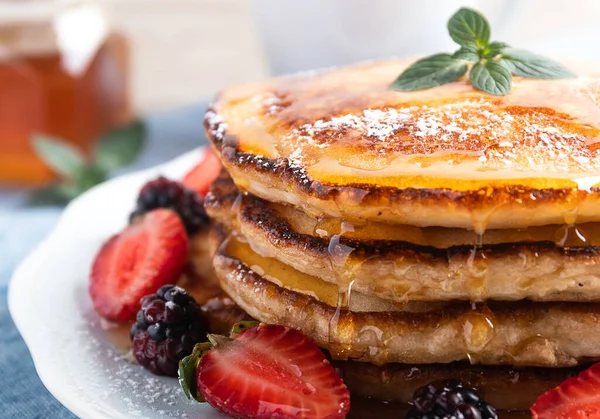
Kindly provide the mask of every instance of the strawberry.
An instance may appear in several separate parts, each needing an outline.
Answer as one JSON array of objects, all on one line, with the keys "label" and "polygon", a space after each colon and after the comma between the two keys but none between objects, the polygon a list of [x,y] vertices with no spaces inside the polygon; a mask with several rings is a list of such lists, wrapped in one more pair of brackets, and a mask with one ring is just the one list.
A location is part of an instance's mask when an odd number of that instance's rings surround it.
[{"label": "strawberry", "polygon": [[209,335],[210,343],[197,344],[193,354],[180,362],[180,381],[187,395],[208,403],[221,412],[234,418],[277,419],[299,418],[310,419],[343,419],[350,409],[350,394],[342,380],[317,346],[300,332],[283,326],[259,324],[245,328],[233,340],[221,336]]},{"label": "strawberry", "polygon": [[217,156],[209,149],[207,149],[204,154],[202,160],[186,174],[182,182],[186,187],[195,191],[201,196],[205,196],[208,192],[210,185],[218,175],[221,169],[221,162]]},{"label": "strawberry", "polygon": [[597,363],[588,369],[582,372],[576,377],[569,378],[559,386],[543,394],[539,397],[531,408],[533,418],[540,419],[600,419],[600,363]]},{"label": "strawberry", "polygon": [[140,307],[140,299],[147,294],[152,294],[162,286],[171,283],[176,283],[182,273],[187,261],[188,243],[186,231],[178,215],[170,210],[164,209],[157,209],[141,217],[118,234],[112,237],[105,243],[96,257],[91,270],[89,292],[96,311],[104,318],[114,321],[127,321],[134,320]]}]

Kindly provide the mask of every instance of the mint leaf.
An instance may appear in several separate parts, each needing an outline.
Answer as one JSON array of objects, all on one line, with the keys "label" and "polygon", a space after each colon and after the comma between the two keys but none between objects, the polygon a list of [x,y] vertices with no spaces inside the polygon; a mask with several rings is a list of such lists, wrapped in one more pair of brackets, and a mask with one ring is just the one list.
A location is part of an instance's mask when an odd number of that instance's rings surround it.
[{"label": "mint leaf", "polygon": [[60,189],[67,198],[72,199],[80,195],[95,186],[103,182],[107,179],[107,172],[98,166],[93,165],[89,165],[81,168],[74,173],[70,178],[59,185]]},{"label": "mint leaf", "polygon": [[103,170],[92,164],[87,166],[83,166],[75,171],[69,178],[54,182],[42,188],[32,190],[29,194],[28,199],[28,205],[33,206],[46,206],[51,205],[58,206],[62,206],[94,186],[106,180],[108,174]]},{"label": "mint leaf", "polygon": [[473,86],[480,90],[493,95],[505,95],[511,92],[512,77],[508,68],[500,62],[490,60],[486,62],[480,62],[474,65],[470,72],[469,78]]},{"label": "mint leaf", "polygon": [[475,46],[463,46],[452,55],[452,58],[460,59],[471,62],[479,62],[480,58],[478,50]]},{"label": "mint leaf", "polygon": [[95,161],[98,166],[107,171],[110,171],[132,163],[142,150],[144,146],[146,135],[146,128],[143,122],[137,120],[130,124],[112,129],[100,138],[94,149]]},{"label": "mint leaf", "polygon": [[37,155],[51,168],[58,174],[67,178],[72,176],[86,164],[86,160],[82,152],[73,146],[57,138],[42,134],[34,134],[32,137],[32,145]]},{"label": "mint leaf", "polygon": [[533,53],[526,50],[511,48],[505,48],[502,53],[502,60],[508,67],[512,73],[520,77],[546,79],[551,79],[572,78],[577,76],[559,63],[545,57]]},{"label": "mint leaf", "polygon": [[477,11],[469,8],[460,8],[449,20],[447,26],[450,36],[462,47],[452,54],[437,54],[420,60],[409,67],[391,84],[390,89],[400,91],[411,91],[429,88],[452,82],[461,78],[469,69],[469,63],[474,63],[469,74],[470,81],[475,88],[494,95],[505,95],[510,93],[512,85],[512,74],[523,77],[549,79],[576,77],[572,72],[557,62],[527,51],[513,48],[504,42],[498,41],[490,42],[491,29],[487,19]]},{"label": "mint leaf", "polygon": [[509,44],[505,43],[506,42],[493,41],[488,44],[482,51],[482,55],[487,58],[493,58],[500,54],[504,51],[504,49],[509,47]]},{"label": "mint leaf", "polygon": [[451,17],[447,25],[450,36],[456,43],[462,46],[474,46],[478,48],[484,47],[488,44],[490,37],[490,26],[486,18],[475,10],[467,8],[461,8]]},{"label": "mint leaf", "polygon": [[411,91],[429,88],[449,83],[459,79],[466,73],[468,66],[463,60],[454,58],[449,54],[437,54],[432,56],[419,60],[406,69],[391,85],[390,89],[398,91]]}]

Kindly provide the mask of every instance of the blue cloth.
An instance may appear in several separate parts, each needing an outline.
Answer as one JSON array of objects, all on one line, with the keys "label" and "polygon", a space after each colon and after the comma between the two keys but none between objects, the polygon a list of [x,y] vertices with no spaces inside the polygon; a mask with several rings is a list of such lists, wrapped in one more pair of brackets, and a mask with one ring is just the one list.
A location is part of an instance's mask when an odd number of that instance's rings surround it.
[{"label": "blue cloth", "polygon": [[[45,388],[36,374],[28,349],[14,325],[7,308],[7,286],[15,268],[50,232],[57,222],[61,212],[61,208],[24,208],[23,203],[27,191],[9,190],[0,190],[0,418],[13,419],[46,418],[59,419],[75,417],[55,399],[51,395]],[[205,105],[198,106],[149,117],[148,122],[149,137],[146,150],[136,163],[122,172],[136,170],[155,165],[173,158],[206,142],[203,134],[202,119]]]},{"label": "blue cloth", "polygon": [[74,418],[72,414],[55,400],[45,388],[36,374],[28,349],[14,325],[7,308],[7,287],[9,279],[17,263],[23,259],[52,229],[61,211],[55,208],[23,211],[19,213],[4,210],[0,212],[0,273],[0,403],[1,407],[0,418]]}]

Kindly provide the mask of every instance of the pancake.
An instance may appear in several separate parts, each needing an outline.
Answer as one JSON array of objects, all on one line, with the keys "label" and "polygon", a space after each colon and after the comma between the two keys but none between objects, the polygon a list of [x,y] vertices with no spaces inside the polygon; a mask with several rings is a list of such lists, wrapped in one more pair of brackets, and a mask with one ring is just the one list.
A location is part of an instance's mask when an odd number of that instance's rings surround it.
[{"label": "pancake", "polygon": [[325,215],[350,221],[373,220],[418,226],[435,226],[475,229],[479,234],[488,229],[519,228],[540,225],[600,221],[600,150],[598,143],[600,120],[599,100],[600,79],[592,77],[562,80],[537,80],[516,78],[511,94],[501,97],[488,95],[476,90],[465,80],[417,92],[394,92],[387,87],[410,62],[395,60],[361,65],[319,73],[311,73],[226,89],[221,92],[206,114],[204,127],[218,155],[240,189],[270,201],[289,204],[315,216]]},{"label": "pancake", "polygon": [[[390,404],[396,419],[399,409],[406,409],[406,402],[410,401],[416,389],[433,381],[452,379],[458,379],[467,385],[478,389],[485,399],[499,409],[526,410],[541,393],[556,386],[567,378],[576,375],[583,367],[555,369],[527,368],[517,368],[502,366],[472,366],[466,363],[411,365],[403,364],[390,364],[379,366],[367,363],[351,361],[333,361],[334,366],[352,393],[353,413],[357,415],[356,402],[361,403],[359,396],[391,402],[399,402],[404,404]],[[228,297],[221,295],[203,304],[202,309],[209,323],[211,332],[227,336],[235,322],[253,320]],[[365,399],[364,407],[377,412],[374,417],[380,418],[385,416],[381,406],[373,400],[367,403]],[[363,419],[367,416],[355,416]]]},{"label": "pancake", "polygon": [[[223,173],[214,183],[206,201],[206,208],[211,217],[239,233],[258,254],[276,259],[302,273],[336,285],[346,286],[353,282],[353,291],[399,303],[410,301],[490,300],[581,301],[600,301],[600,257],[597,247],[590,245],[600,245],[600,223],[588,223],[570,231],[560,226],[535,227],[520,231],[508,230],[492,230],[485,234],[484,246],[474,251],[473,241],[468,244],[468,238],[475,235],[458,229],[422,228],[374,223],[354,228],[340,236],[341,227],[332,220],[325,223],[290,207],[270,203],[249,194],[241,196],[227,175]],[[584,231],[590,246],[566,249],[550,241],[557,233],[574,236]],[[428,239],[428,244],[445,245],[458,242],[447,249],[420,244]],[[332,243],[342,246],[343,252],[338,252]]]},{"label": "pancake", "polygon": [[[350,359],[381,365],[388,363],[420,364],[445,363],[468,360],[474,364],[551,367],[566,367],[600,358],[600,305],[589,303],[571,303],[491,302],[481,308],[475,309],[468,303],[460,303],[429,311],[410,310],[382,311],[353,311],[351,301],[347,304],[345,299],[355,297],[341,294],[336,307],[320,301],[312,295],[285,288],[267,279],[268,271],[262,276],[238,258],[229,254],[227,245],[221,245],[214,259],[215,270],[224,291],[249,315],[265,323],[284,325],[298,329],[321,347],[330,351],[335,359]],[[215,229],[213,239],[216,245],[224,239],[223,231]]]}]

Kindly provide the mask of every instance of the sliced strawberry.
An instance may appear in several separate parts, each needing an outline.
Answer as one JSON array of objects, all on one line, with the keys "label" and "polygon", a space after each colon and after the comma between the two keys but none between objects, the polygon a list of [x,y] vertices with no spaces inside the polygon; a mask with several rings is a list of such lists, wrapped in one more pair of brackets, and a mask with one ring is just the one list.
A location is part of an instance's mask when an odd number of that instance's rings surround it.
[{"label": "sliced strawberry", "polygon": [[[350,409],[350,394],[342,380],[317,346],[298,331],[278,325],[256,325],[241,331],[233,341],[219,336],[209,336],[214,348],[202,355],[208,344],[198,344],[193,354],[181,363],[180,376],[184,390],[199,399],[203,399],[221,412],[234,418],[279,419],[343,419]],[[187,384],[195,366],[197,389]]]},{"label": "sliced strawberry", "polygon": [[600,363],[597,363],[588,369],[582,372],[576,377],[570,378],[565,381],[559,386],[543,394],[539,397],[531,408],[533,418],[540,419],[600,419]]},{"label": "sliced strawberry", "polygon": [[182,182],[187,187],[195,191],[202,196],[206,195],[212,182],[216,179],[221,169],[221,162],[218,157],[214,154],[212,150],[207,149],[204,154],[200,163],[199,163],[186,174]]},{"label": "sliced strawberry", "polygon": [[105,243],[97,255],[91,270],[89,292],[96,311],[104,318],[114,321],[123,321],[134,320],[140,307],[140,300],[143,296],[154,293],[161,286],[178,281],[187,261],[188,241],[185,229],[177,214],[168,209],[157,209],[141,217]]}]

